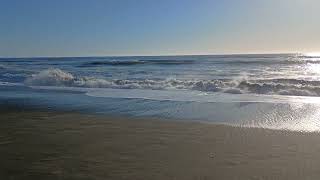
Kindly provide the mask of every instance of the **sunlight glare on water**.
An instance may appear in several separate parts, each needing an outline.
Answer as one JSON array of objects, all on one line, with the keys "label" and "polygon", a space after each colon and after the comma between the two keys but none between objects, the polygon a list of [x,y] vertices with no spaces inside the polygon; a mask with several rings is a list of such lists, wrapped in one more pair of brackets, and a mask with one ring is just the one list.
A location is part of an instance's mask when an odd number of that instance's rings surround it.
[{"label": "sunlight glare on water", "polygon": [[320,57],[320,52],[308,52],[310,53],[306,53],[303,55],[310,57]]}]

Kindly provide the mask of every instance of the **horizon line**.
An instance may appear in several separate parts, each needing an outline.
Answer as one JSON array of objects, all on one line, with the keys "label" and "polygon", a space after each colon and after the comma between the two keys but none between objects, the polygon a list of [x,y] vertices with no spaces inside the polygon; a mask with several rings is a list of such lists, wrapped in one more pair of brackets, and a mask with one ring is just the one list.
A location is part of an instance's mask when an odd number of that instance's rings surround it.
[{"label": "horizon line", "polygon": [[207,53],[199,54],[173,54],[153,55],[94,55],[74,56],[0,56],[0,58],[20,59],[21,58],[72,58],[99,57],[148,57],[175,56],[223,56],[248,55],[281,55],[300,54],[305,54],[307,53],[299,52],[285,52],[281,53],[280,52],[276,53],[219,53],[205,54]]}]

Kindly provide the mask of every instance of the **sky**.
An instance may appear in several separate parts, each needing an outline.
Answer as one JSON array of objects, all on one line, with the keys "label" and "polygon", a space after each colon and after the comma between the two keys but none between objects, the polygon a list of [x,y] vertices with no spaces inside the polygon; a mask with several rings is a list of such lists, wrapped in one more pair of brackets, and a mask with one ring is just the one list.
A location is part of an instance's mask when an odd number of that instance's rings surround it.
[{"label": "sky", "polygon": [[102,56],[125,55],[174,55],[197,54],[227,54],[314,52],[320,51],[320,21],[319,0],[24,0],[0,0],[0,57],[65,56]]}]

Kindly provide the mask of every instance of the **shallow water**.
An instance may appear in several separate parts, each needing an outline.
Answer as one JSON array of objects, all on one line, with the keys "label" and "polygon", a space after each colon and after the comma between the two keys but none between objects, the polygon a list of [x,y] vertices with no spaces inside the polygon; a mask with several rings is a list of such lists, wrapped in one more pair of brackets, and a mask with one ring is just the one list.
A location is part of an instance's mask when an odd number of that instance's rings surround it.
[{"label": "shallow water", "polygon": [[118,114],[139,117],[144,117],[148,116],[172,119],[194,120],[235,125],[306,131],[318,131],[320,127],[318,118],[320,102],[320,58],[293,54],[283,55],[244,55],[188,56],[159,56],[137,57],[97,57],[43,58],[0,58],[0,94],[1,104],[55,109],[85,111],[95,113]]}]

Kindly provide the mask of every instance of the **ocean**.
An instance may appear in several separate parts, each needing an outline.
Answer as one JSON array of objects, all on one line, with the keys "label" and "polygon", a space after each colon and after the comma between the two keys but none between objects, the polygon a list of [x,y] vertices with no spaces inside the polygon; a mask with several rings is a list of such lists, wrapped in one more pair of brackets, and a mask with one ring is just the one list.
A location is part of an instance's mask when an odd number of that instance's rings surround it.
[{"label": "ocean", "polygon": [[25,109],[36,108],[53,110],[76,111],[90,113],[125,116],[142,118],[151,117],[168,120],[197,121],[247,127],[258,127],[274,129],[283,129],[299,131],[319,131],[320,124],[320,57],[297,54],[266,54],[252,55],[217,55],[173,56],[143,56],[109,57],[76,57],[0,58],[0,105]]}]

